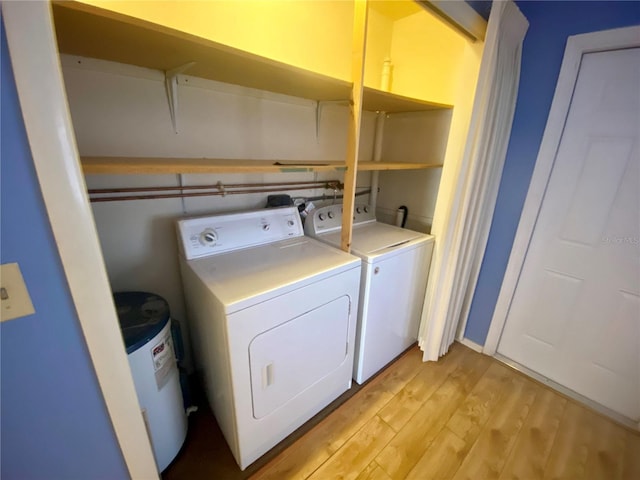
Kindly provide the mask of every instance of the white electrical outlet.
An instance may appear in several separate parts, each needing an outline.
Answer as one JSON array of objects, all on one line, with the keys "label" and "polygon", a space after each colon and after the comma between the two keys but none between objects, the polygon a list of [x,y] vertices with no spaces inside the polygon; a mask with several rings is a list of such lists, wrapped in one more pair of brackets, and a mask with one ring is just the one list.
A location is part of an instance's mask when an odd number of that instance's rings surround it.
[{"label": "white electrical outlet", "polygon": [[9,263],[0,265],[0,302],[1,306],[0,313],[0,321],[2,322],[29,315],[35,313],[35,311],[25,284],[18,263]]}]

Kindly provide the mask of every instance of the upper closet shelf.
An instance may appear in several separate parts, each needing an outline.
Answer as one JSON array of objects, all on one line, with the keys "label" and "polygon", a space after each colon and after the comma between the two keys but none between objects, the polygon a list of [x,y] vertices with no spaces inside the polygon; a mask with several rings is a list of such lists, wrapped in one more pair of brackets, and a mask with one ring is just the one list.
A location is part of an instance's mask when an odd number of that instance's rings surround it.
[{"label": "upper closet shelf", "polygon": [[[306,162],[262,160],[209,159],[201,158],[146,158],[124,157],[82,157],[82,167],[85,174],[181,174],[224,173],[279,173],[329,171],[346,171],[346,164],[339,162],[324,162],[320,161]],[[399,170],[433,168],[441,167],[443,164],[411,163],[370,162],[360,162],[358,167],[361,171],[384,170]]]},{"label": "upper closet shelf", "polygon": [[191,174],[214,173],[280,173],[326,171],[343,171],[347,168],[344,163],[338,162],[308,161],[301,162],[291,161],[261,160],[215,159],[201,158],[152,158],[130,157],[82,157],[81,161],[84,174]]},{"label": "upper closet shelf", "polygon": [[360,161],[358,164],[358,171],[374,171],[397,170],[412,170],[436,168],[440,168],[444,165],[441,163],[428,163],[406,162],[387,162],[381,161],[377,162],[369,161]]},{"label": "upper closet shelf", "polygon": [[[180,31],[77,2],[57,2],[52,5],[59,51],[65,54],[94,58],[153,69],[166,72],[187,64],[194,63],[184,73],[188,75],[261,90],[319,101],[349,100],[352,86],[349,82],[279,62]],[[363,108],[369,111],[402,112],[422,111],[451,107],[421,100],[401,96],[365,87],[364,91]]]},{"label": "upper closet shelf", "polygon": [[370,111],[382,111],[388,113],[413,112],[452,108],[451,105],[440,104],[402,96],[368,87],[364,87],[363,98],[363,110]]},{"label": "upper closet shelf", "polygon": [[343,100],[349,98],[351,87],[350,83],[265,58],[183,32],[134,18],[79,3],[67,2],[53,4],[54,21],[60,53],[89,57],[164,71],[168,71],[189,63],[195,63],[184,73],[193,76],[263,90],[315,100]]}]

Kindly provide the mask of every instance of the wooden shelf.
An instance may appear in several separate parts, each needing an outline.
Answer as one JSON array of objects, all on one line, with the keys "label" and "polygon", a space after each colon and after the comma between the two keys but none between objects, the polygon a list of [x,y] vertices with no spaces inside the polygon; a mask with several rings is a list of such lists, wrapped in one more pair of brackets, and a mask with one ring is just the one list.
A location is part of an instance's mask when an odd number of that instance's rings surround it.
[{"label": "wooden shelf", "polygon": [[440,168],[444,165],[441,163],[426,163],[404,162],[382,162],[362,161],[358,163],[358,171],[377,171],[400,170],[414,170],[436,168]]},{"label": "wooden shelf", "polygon": [[[73,2],[57,2],[52,5],[59,51],[64,54],[94,58],[163,71],[167,71],[191,62],[196,62],[184,74],[216,81],[319,101],[349,100],[351,93],[351,83],[272,60],[173,29],[84,4]],[[403,112],[425,111],[451,107],[365,87],[363,95],[363,109],[368,111]]]},{"label": "wooden shelf", "polygon": [[351,92],[351,83],[272,60],[173,29],[84,4],[73,2],[55,2],[52,7],[59,49],[61,53],[100,59],[163,71],[167,71],[191,62],[196,62],[185,74],[226,83],[315,100],[349,100]]},{"label": "wooden shelf", "polygon": [[[352,94],[352,83],[275,61],[180,31],[78,2],[57,2],[52,5],[59,51],[66,54],[94,58],[163,71],[167,71],[190,62],[196,62],[185,73],[191,76],[277,93],[321,101],[349,101]],[[295,161],[180,158],[82,157],[82,166],[85,174],[269,173],[331,171],[347,171],[346,163],[337,161]],[[415,112],[446,108],[450,106],[405,97],[365,87],[363,92],[362,109],[370,111],[401,112]],[[415,163],[359,162],[358,171],[422,169],[442,167],[437,164]]]},{"label": "wooden shelf", "polygon": [[[82,157],[82,166],[84,174],[181,174],[226,173],[284,173],[329,171],[334,172],[344,172],[347,168],[345,164],[340,162],[305,161],[247,160],[225,159],[188,158],[89,157]],[[369,162],[363,161],[358,164],[358,171],[426,169],[443,167],[441,164],[380,162]]]},{"label": "wooden shelf", "polygon": [[329,171],[346,171],[346,164],[339,162],[308,161],[260,160],[216,159],[200,158],[115,157],[82,157],[81,161],[84,174],[181,174],[222,173],[283,173]]},{"label": "wooden shelf", "polygon": [[363,110],[372,111],[381,111],[389,113],[410,112],[428,111],[433,110],[454,108],[450,105],[440,104],[394,94],[374,89],[370,87],[364,87],[363,100]]}]

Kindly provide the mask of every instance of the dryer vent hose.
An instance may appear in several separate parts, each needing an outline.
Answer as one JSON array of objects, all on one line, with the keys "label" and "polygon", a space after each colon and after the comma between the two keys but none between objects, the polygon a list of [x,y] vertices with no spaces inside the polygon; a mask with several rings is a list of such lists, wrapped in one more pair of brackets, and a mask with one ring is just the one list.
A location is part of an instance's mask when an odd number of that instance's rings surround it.
[{"label": "dryer vent hose", "polygon": [[408,209],[407,207],[403,205],[398,208],[396,212],[396,226],[403,228],[405,227],[406,222],[408,214]]}]

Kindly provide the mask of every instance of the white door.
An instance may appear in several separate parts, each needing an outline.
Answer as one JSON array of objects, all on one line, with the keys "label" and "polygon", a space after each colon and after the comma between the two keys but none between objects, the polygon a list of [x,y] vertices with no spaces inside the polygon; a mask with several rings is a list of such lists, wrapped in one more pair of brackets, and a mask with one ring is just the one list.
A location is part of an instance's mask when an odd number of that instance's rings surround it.
[{"label": "white door", "polygon": [[630,48],[583,55],[570,108],[553,167],[498,347],[499,353],[560,384],[636,422],[640,421],[640,152],[638,147],[640,103],[640,48]]}]

